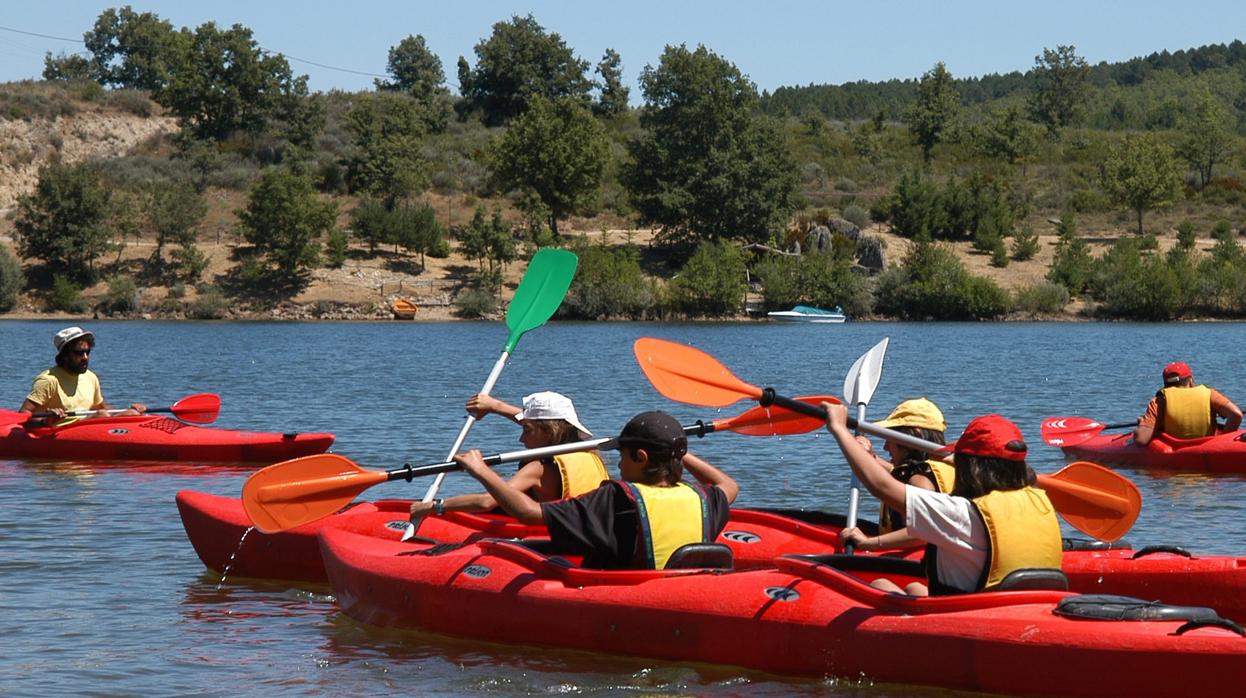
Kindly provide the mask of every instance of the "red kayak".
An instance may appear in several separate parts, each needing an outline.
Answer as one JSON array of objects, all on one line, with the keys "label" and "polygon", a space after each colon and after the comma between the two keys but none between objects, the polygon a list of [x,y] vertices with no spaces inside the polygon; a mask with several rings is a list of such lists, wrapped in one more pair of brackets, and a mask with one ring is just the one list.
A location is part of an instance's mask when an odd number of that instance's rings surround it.
[{"label": "red kayak", "polygon": [[1195,439],[1178,439],[1162,433],[1157,433],[1145,447],[1134,445],[1132,433],[1114,434],[1101,433],[1075,445],[1061,447],[1067,456],[1085,460],[1128,467],[1230,474],[1246,474],[1246,431],[1239,430]]},{"label": "red kayak", "polygon": [[[864,582],[881,574],[894,579],[917,566],[913,561],[859,556],[782,556],[772,568],[736,571],[708,568],[649,571],[583,570],[574,560],[548,556],[522,542],[494,539],[456,545],[394,541],[327,526],[319,534],[325,567],[339,607],[355,620],[381,626],[411,628],[490,641],[564,647],[605,653],[733,665],[782,674],[844,677],[1020,695],[1100,696],[1109,695],[1172,696],[1235,694],[1246,674],[1246,636],[1208,609],[1156,606],[1141,600],[1036,589],[921,598],[883,593]],[[851,571],[865,562],[876,569]]]},{"label": "red kayak", "polygon": [[[177,493],[177,503],[185,530],[201,561],[210,569],[233,576],[315,582],[327,581],[315,535],[330,526],[386,540],[399,540],[407,524],[410,500],[386,500],[356,503],[337,514],[284,532],[266,534],[253,529],[239,499],[186,490]],[[1246,623],[1246,558],[1221,556],[1196,556],[1176,548],[1153,547],[1136,550],[1089,541],[1066,540],[1063,568],[1072,590],[1087,593],[1121,594],[1185,605],[1210,606],[1227,618]],[[843,516],[803,511],[773,512],[732,508],[731,520],[717,541],[732,547],[736,568],[768,567],[781,555],[839,553],[838,532],[843,524]],[[519,524],[509,517],[452,512],[440,517],[425,517],[416,533],[426,542],[454,543],[492,538],[545,538],[544,527]],[[911,551],[909,557],[919,556],[921,551]]]},{"label": "red kayak", "polygon": [[197,426],[163,416],[133,415],[85,419],[60,427],[44,427],[28,430],[19,424],[0,426],[0,457],[78,460],[134,460],[251,462],[271,463],[301,456],[323,453],[333,444],[334,436],[328,433],[292,433],[239,431]]}]

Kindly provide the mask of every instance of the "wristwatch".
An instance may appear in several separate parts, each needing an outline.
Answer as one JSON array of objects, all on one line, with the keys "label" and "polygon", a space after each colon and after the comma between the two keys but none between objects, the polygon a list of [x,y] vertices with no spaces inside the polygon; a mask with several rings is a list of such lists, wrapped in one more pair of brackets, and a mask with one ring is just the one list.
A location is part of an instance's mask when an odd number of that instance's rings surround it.
[{"label": "wristwatch", "polygon": [[436,498],[432,500],[434,514],[437,516],[441,516],[445,514],[444,499],[442,498]]}]

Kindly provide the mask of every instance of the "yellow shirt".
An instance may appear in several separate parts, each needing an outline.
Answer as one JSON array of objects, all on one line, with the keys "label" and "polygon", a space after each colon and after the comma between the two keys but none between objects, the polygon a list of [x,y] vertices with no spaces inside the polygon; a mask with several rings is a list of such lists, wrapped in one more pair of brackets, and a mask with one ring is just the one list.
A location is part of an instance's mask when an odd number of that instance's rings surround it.
[{"label": "yellow shirt", "polygon": [[71,373],[58,366],[42,372],[33,379],[32,387],[27,399],[45,409],[60,408],[68,412],[93,409],[104,403],[97,375],[88,370],[81,374]]}]

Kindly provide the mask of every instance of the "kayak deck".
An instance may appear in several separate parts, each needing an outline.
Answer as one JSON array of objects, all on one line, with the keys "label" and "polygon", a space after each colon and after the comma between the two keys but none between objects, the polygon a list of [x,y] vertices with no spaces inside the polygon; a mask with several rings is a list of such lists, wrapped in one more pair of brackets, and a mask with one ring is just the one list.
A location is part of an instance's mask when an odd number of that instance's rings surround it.
[{"label": "kayak deck", "polygon": [[196,426],[165,417],[139,415],[85,419],[62,427],[26,430],[20,424],[0,428],[0,457],[108,460],[214,461],[224,462],[271,462],[324,452],[333,444],[334,436],[328,433],[291,433],[242,431]]},{"label": "kayak deck", "polygon": [[[176,500],[186,533],[205,567],[234,576],[325,583],[326,575],[315,535],[329,526],[385,540],[399,541],[408,521],[409,500],[384,500],[355,503],[337,514],[278,534],[251,530],[241,548],[238,544],[251,525],[239,499],[186,490],[177,493]],[[1062,566],[1072,591],[1128,595],[1185,605],[1210,606],[1226,617],[1246,623],[1246,557],[1191,555],[1180,549],[1112,547],[1100,543],[1067,541]],[[732,548],[736,569],[769,567],[782,555],[841,553],[837,535],[844,517],[820,512],[753,510],[733,507],[730,521],[717,541]],[[487,538],[545,538],[544,527],[520,524],[505,516],[452,513],[439,517],[424,517],[416,532],[421,539],[447,543],[473,542]],[[920,549],[905,554],[912,559],[920,555]]]}]

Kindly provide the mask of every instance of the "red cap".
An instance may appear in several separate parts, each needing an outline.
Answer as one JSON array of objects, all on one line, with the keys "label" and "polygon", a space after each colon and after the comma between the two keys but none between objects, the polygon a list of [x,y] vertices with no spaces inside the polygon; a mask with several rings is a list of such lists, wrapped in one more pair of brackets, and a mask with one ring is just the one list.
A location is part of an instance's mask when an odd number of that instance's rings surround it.
[{"label": "red cap", "polygon": [[997,414],[990,414],[975,418],[968,425],[959,439],[941,450],[962,454],[1019,461],[1026,460],[1027,447],[1020,431],[1013,422]]},{"label": "red cap", "polygon": [[1165,384],[1172,384],[1191,377],[1192,373],[1188,365],[1184,362],[1174,362],[1167,365],[1164,369],[1162,374]]}]

